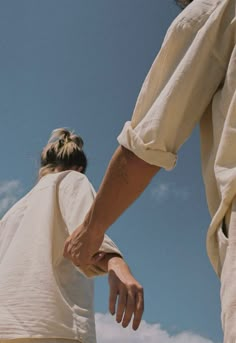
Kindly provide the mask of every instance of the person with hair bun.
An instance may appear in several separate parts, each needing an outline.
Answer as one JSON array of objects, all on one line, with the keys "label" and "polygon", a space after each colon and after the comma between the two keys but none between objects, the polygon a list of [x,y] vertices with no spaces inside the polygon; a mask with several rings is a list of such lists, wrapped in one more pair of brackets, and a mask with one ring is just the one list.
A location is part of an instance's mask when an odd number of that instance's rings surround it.
[{"label": "person with hair bun", "polygon": [[43,150],[41,156],[41,168],[39,172],[39,178],[51,172],[67,170],[70,169],[70,170],[75,169],[84,174],[86,170],[87,164],[87,159],[85,154],[83,150],[83,145],[84,143],[82,138],[69,131],[65,129],[55,129],[52,134],[47,145]]},{"label": "person with hair bun", "polygon": [[83,141],[81,137],[64,128],[54,130],[48,142],[41,154],[41,163],[37,184],[6,213],[0,223],[0,343],[7,343],[96,343],[93,301],[93,276],[108,274],[110,290],[109,309],[112,314],[116,314],[116,321],[126,328],[132,320],[134,331],[139,327],[144,307],[142,286],[132,275],[128,266],[124,260],[120,251],[109,237],[105,236],[97,253],[94,263],[80,269],[69,260],[63,257],[63,249],[65,241],[77,226],[81,224],[95,197],[95,192],[92,185],[84,174],[87,166],[87,159],[83,149]]}]

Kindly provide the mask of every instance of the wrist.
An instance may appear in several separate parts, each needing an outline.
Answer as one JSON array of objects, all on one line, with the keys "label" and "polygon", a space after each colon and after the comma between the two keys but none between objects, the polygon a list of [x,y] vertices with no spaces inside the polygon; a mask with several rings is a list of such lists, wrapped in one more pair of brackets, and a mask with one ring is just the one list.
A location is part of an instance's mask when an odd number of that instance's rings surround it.
[{"label": "wrist", "polygon": [[116,266],[120,265],[121,261],[123,261],[123,259],[119,254],[115,253],[106,253],[104,257],[100,260],[96,262],[96,265],[102,269],[106,272],[107,272],[111,269],[115,268]]},{"label": "wrist", "polygon": [[108,272],[112,270],[115,271],[121,270],[128,267],[126,263],[123,258],[119,255],[114,255],[109,258],[107,266],[108,268]]}]

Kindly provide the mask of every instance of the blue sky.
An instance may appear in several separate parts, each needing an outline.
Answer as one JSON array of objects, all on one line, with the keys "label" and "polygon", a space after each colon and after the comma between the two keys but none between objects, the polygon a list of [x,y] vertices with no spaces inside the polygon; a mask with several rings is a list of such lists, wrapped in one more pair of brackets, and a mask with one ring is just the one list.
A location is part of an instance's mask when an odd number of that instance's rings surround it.
[{"label": "blue sky", "polygon": [[[15,201],[32,187],[36,181],[40,152],[53,129],[65,126],[73,129],[84,138],[89,164],[87,175],[97,189],[99,185],[107,164],[117,144],[116,138],[126,121],[130,119],[140,87],[149,68],[161,45],[166,30],[179,11],[173,0],[98,0],[0,0],[0,66],[1,70],[0,87],[0,116],[1,120],[0,135],[1,158],[0,181],[0,208],[2,213]],[[205,249],[205,238],[209,220],[201,172],[198,127],[192,136],[180,151],[177,166],[172,172],[161,171],[153,180],[141,198],[114,224],[109,233],[122,250],[134,274],[144,286],[146,302],[143,329],[135,337],[135,342],[145,342],[144,337],[150,337],[156,342],[157,338],[164,337],[161,342],[167,343],[170,335],[176,336],[176,342],[191,342],[187,332],[193,332],[192,342],[222,342],[219,299],[219,283],[209,263]],[[113,319],[106,315],[108,304],[108,293],[107,279],[103,277],[96,281],[96,311],[105,315],[98,315],[98,335],[99,343],[109,342],[102,334],[105,323],[114,331],[118,329]],[[120,334],[123,340],[132,343],[130,330],[123,330]]]}]

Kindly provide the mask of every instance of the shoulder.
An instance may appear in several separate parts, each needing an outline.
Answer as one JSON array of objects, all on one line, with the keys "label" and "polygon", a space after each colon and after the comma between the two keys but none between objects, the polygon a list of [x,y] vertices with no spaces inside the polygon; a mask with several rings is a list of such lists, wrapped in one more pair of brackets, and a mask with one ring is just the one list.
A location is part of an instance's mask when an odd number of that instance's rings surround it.
[{"label": "shoulder", "polygon": [[86,175],[76,171],[69,171],[60,173],[61,175],[61,179],[59,183],[59,188],[61,189],[68,190],[72,190],[76,191],[83,188],[85,190],[90,190],[94,191],[93,188],[93,187]]},{"label": "shoulder", "polygon": [[220,17],[218,12],[221,12],[225,8],[227,1],[228,3],[232,0],[223,1],[225,0],[194,0],[191,4],[186,7],[175,19],[170,27],[169,31],[175,31],[184,30],[195,32],[197,33],[207,22],[212,22],[213,25],[217,21],[216,17]]},{"label": "shoulder", "polygon": [[62,180],[62,182],[67,183],[74,182],[72,181],[81,182],[89,182],[87,176],[79,172],[72,170],[68,170],[70,171],[65,171],[57,174],[61,174]]}]

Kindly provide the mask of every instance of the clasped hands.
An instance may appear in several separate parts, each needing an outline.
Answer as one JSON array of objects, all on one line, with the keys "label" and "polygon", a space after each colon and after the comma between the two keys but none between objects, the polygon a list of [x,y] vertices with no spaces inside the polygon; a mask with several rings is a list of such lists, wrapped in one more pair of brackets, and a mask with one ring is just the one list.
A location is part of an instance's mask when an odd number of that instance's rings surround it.
[{"label": "clasped hands", "polygon": [[[139,327],[142,317],[144,309],[144,301],[143,288],[133,276],[128,266],[122,258],[118,256],[110,256],[112,257],[107,259],[107,269],[110,292],[109,299],[109,310],[112,315],[116,314],[116,321],[122,324],[123,327],[127,327],[132,320],[132,327],[135,331]],[[70,259],[75,265],[84,270],[90,265],[100,264],[105,257],[105,253],[98,253],[100,247],[104,238],[104,234],[94,234],[91,232],[82,224],[67,238],[64,248],[64,257]]]}]

